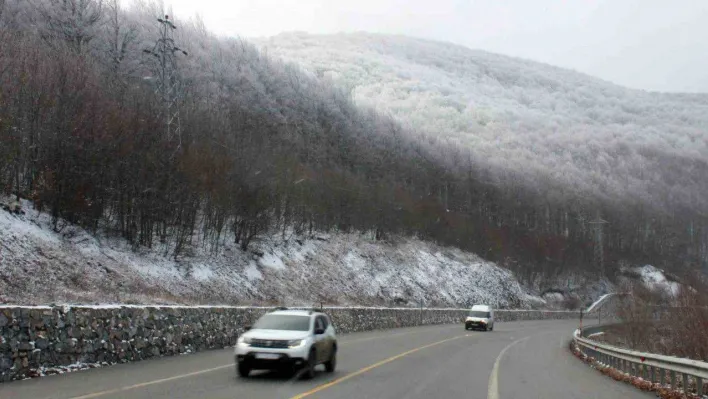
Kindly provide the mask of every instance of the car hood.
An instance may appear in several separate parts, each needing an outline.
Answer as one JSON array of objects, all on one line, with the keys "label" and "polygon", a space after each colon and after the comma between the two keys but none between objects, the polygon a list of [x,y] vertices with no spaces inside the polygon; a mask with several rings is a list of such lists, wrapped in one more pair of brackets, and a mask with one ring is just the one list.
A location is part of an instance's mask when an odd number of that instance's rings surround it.
[{"label": "car hood", "polygon": [[466,321],[479,322],[489,322],[489,319],[485,318],[473,317],[468,317],[467,316]]},{"label": "car hood", "polygon": [[252,329],[242,334],[243,337],[248,338],[262,339],[277,340],[290,340],[303,339],[308,337],[308,333],[304,331],[278,330],[260,329]]}]

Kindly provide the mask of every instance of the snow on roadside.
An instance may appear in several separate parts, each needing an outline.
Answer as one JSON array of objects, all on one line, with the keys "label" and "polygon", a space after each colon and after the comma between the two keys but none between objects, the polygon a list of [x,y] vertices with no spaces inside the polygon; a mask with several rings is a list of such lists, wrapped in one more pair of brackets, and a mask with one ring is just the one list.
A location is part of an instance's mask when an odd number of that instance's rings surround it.
[{"label": "snow on roadside", "polygon": [[663,271],[651,265],[646,265],[634,268],[634,271],[638,274],[640,279],[646,287],[655,291],[662,291],[674,296],[678,295],[680,288],[680,284],[673,281],[669,281]]},{"label": "snow on roadside", "polygon": [[42,377],[52,375],[59,375],[79,371],[108,366],[114,363],[103,362],[98,363],[75,363],[63,366],[46,367],[42,367],[35,369],[31,369],[28,374],[30,375],[24,379],[29,379],[38,377]]},{"label": "snow on roadside", "polygon": [[0,301],[27,304],[71,303],[209,304],[240,305],[285,303],[290,305],[339,304],[416,306],[422,302],[427,306],[465,307],[475,303],[487,303],[497,307],[522,308],[542,300],[527,295],[509,271],[459,249],[442,247],[415,239],[399,239],[395,242],[376,242],[362,234],[320,234],[316,237],[295,237],[286,241],[276,235],[253,242],[251,251],[243,252],[228,238],[215,250],[195,239],[196,245],[189,248],[190,255],[175,259],[166,246],[134,249],[122,239],[104,234],[94,236],[78,227],[59,223],[61,228],[54,232],[49,215],[35,211],[27,201],[22,204],[26,215],[16,215],[0,210]]}]

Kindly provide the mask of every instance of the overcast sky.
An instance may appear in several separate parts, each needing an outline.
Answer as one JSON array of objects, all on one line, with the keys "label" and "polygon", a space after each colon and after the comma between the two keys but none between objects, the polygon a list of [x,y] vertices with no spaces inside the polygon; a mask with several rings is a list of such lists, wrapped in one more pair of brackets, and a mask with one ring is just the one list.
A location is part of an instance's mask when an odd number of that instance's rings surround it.
[{"label": "overcast sky", "polygon": [[222,35],[255,36],[269,36],[288,31],[304,31],[314,33],[330,33],[346,31],[363,31],[401,34],[452,42],[473,48],[522,57],[578,70],[628,87],[664,91],[708,92],[708,0],[164,0],[181,19],[198,13],[212,31]]}]

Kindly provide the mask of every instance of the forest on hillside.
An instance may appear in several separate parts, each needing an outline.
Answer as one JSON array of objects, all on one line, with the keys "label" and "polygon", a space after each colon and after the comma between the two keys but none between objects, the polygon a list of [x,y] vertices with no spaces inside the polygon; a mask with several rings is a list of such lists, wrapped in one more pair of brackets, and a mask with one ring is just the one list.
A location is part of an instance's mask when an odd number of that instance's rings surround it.
[{"label": "forest on hillside", "polygon": [[[550,177],[529,180],[480,166],[479,155],[459,143],[439,139],[440,132],[403,125],[392,117],[355,103],[351,93],[332,82],[271,56],[242,39],[215,37],[201,21],[168,17],[175,25],[174,78],[170,80],[179,91],[170,112],[179,111],[179,124],[167,128],[164,99],[158,95],[161,70],[153,55],[166,17],[158,3],[138,2],[130,9],[122,8],[117,0],[0,0],[0,193],[31,199],[37,207],[51,213],[57,232],[68,222],[121,236],[137,247],[169,242],[176,256],[194,245],[217,247],[225,239],[236,241],[244,251],[258,236],[294,231],[303,235],[319,231],[368,232],[378,241],[394,235],[412,236],[468,250],[514,271],[521,280],[531,281],[572,270],[599,274],[594,225],[590,223],[598,215],[611,222],[604,227],[602,259],[610,276],[624,264],[648,263],[674,270],[705,265],[708,258],[708,215],[699,208],[683,207],[667,210],[641,198],[618,199],[600,194],[585,197],[565,195],[573,189]],[[706,170],[705,162],[696,161],[695,168]]]},{"label": "forest on hillside", "polygon": [[294,32],[255,41],[264,51],[298,63],[314,74],[325,77],[350,90],[356,102],[390,114],[403,124],[436,133],[435,138],[468,148],[479,168],[488,168],[501,181],[516,179],[535,188],[538,179],[549,179],[561,188],[553,194],[571,202],[576,197],[594,197],[604,201],[641,202],[663,213],[674,214],[688,209],[704,214],[708,211],[708,130],[708,94],[655,93],[625,88],[581,73],[536,62],[468,48],[453,44],[409,37],[358,32],[321,35]]}]

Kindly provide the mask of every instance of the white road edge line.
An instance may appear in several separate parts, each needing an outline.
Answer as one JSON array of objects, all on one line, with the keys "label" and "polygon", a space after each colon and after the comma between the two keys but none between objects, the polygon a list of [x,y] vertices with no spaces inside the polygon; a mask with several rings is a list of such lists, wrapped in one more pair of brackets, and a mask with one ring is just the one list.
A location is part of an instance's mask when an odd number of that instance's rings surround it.
[{"label": "white road edge line", "polygon": [[89,399],[122,392],[134,389],[180,379],[194,376],[211,372],[229,367],[236,367],[233,363],[212,368],[166,378],[146,382],[104,391],[84,395],[71,398],[72,399]]},{"label": "white road edge line", "polygon": [[499,399],[498,377],[498,373],[501,360],[506,352],[508,350],[515,345],[526,340],[532,336],[527,336],[527,337],[519,339],[513,342],[504,348],[500,353],[497,358],[495,362],[489,379],[488,390],[488,394],[487,399]]}]

